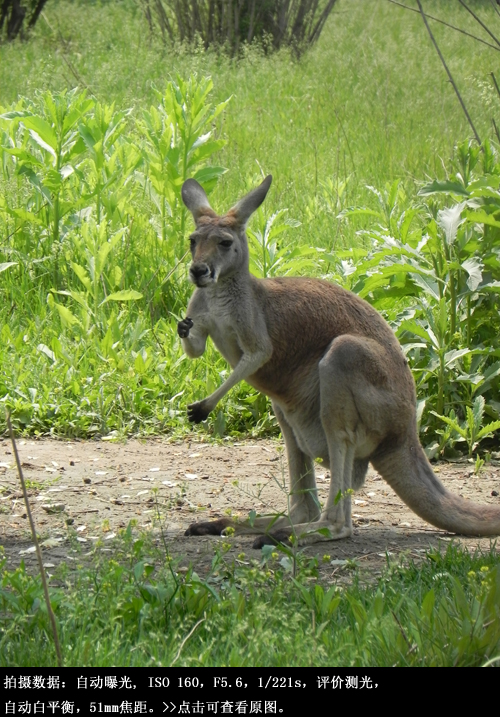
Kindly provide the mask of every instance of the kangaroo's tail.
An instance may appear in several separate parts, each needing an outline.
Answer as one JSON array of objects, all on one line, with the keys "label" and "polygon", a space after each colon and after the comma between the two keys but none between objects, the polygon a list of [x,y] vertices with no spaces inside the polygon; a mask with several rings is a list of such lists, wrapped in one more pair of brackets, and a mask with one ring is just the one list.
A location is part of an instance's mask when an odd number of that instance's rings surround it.
[{"label": "kangaroo's tail", "polygon": [[466,500],[449,492],[437,478],[418,440],[411,440],[394,450],[385,452],[372,460],[374,467],[391,486],[406,504],[419,516],[436,527],[451,532],[464,535],[489,536],[500,535],[500,507],[481,505]]}]

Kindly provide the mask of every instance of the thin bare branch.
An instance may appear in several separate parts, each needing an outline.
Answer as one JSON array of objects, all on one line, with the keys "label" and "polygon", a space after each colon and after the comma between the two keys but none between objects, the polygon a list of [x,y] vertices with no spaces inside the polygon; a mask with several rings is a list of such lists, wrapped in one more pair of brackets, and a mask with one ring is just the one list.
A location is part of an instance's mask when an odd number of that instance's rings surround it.
[{"label": "thin bare branch", "polygon": [[428,33],[448,76],[458,98],[470,126],[479,145],[482,146],[482,143],[469,114],[457,86],[446,63],[427,21],[427,19],[422,7],[421,0],[417,0],[420,12]]},{"label": "thin bare branch", "polygon": [[478,23],[490,36],[500,47],[500,41],[496,37],[482,21],[466,4],[463,0],[459,0],[459,2],[474,18]]},{"label": "thin bare branch", "polygon": [[33,541],[35,545],[36,552],[43,588],[46,605],[51,625],[54,641],[58,665],[59,667],[63,666],[62,656],[55,618],[51,605],[45,570],[43,565],[43,561],[29,502],[27,491],[17,447],[10,417],[10,412],[6,412],[6,420],[15,457],[18,473],[21,484],[26,510],[30,525]]},{"label": "thin bare branch", "polygon": [[[497,51],[500,51],[500,47],[492,44],[479,37],[468,32],[447,22],[426,13],[427,18],[444,25],[487,46]],[[415,13],[420,14],[418,9],[410,7],[396,0],[389,0],[387,1],[407,10],[411,11]]]},{"label": "thin bare branch", "polygon": [[[89,86],[83,79],[65,53],[69,51],[69,44],[62,34],[58,27],[57,34],[63,46],[63,53],[62,51],[61,56],[80,86],[84,87],[94,98],[96,95]],[[44,12],[41,12],[41,15],[50,30],[56,35],[56,31],[49,22]]]},{"label": "thin bare branch", "polygon": [[493,72],[490,72],[496,91],[500,98],[500,89],[494,74]]},{"label": "thin bare branch", "polygon": [[494,118],[492,118],[492,122],[493,126],[498,142],[500,143],[500,134]]},{"label": "thin bare branch", "polygon": [[490,2],[497,14],[500,16],[500,12],[495,1],[496,0],[490,0]]},{"label": "thin bare branch", "polygon": [[176,655],[170,665],[171,668],[179,658],[182,650],[187,641],[192,635],[198,627],[200,625],[207,619],[203,618],[196,623],[187,635],[183,640],[180,646]]}]

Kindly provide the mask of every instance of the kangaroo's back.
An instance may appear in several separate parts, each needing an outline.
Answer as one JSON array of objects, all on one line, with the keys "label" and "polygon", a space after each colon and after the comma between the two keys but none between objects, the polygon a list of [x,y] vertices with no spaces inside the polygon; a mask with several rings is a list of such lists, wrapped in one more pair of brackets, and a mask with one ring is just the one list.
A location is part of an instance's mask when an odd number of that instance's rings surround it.
[{"label": "kangaroo's back", "polygon": [[405,400],[414,402],[414,386],[412,376],[397,340],[389,326],[372,306],[354,294],[338,286],[319,279],[288,277],[258,280],[252,277],[252,288],[264,313],[267,330],[274,349],[269,360],[251,379],[252,384],[274,397],[286,397],[297,387],[301,386],[308,375],[316,370],[319,363],[335,338],[345,335],[358,336],[371,339],[380,349],[387,371],[400,377]]}]

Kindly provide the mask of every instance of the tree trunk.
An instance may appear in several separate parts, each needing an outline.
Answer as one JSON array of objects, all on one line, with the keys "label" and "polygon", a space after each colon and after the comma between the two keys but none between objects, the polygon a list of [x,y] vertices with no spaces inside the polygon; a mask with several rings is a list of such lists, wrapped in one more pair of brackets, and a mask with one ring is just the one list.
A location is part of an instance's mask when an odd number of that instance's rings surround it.
[{"label": "tree trunk", "polygon": [[[2,0],[0,11],[0,38],[4,35],[9,42],[19,36],[23,37],[23,27],[26,20],[28,29],[32,28],[37,21],[47,1],[48,0],[26,0],[23,4],[21,0]],[[4,30],[4,24],[6,29]]]}]

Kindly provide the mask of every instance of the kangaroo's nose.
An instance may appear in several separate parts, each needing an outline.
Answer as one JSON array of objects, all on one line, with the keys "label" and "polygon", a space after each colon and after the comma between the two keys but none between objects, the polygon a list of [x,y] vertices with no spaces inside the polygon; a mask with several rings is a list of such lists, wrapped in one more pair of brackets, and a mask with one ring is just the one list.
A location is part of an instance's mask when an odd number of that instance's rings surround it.
[{"label": "kangaroo's nose", "polygon": [[190,268],[190,272],[194,279],[199,279],[210,274],[210,270],[206,263],[202,263],[200,264],[193,264]]}]

